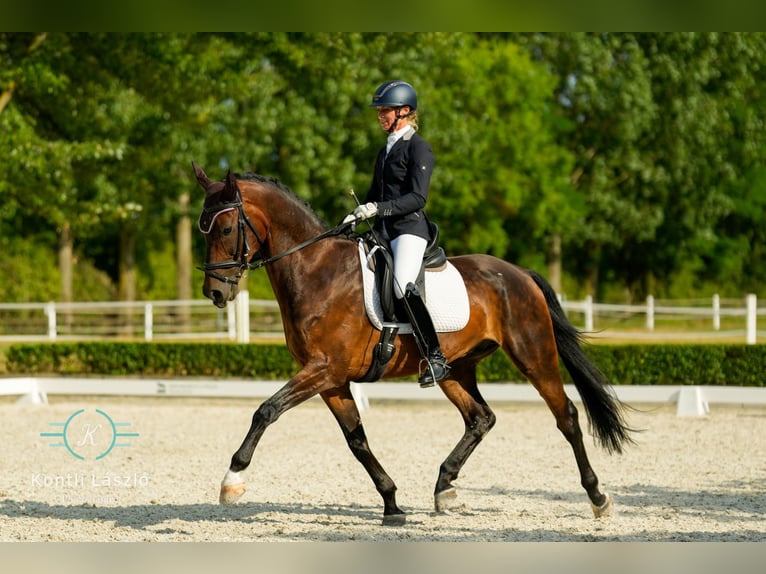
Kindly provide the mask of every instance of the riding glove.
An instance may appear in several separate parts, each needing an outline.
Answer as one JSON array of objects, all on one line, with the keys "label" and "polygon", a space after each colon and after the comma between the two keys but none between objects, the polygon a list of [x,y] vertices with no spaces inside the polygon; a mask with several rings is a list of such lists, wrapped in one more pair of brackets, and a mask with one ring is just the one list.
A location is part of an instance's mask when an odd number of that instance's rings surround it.
[{"label": "riding glove", "polygon": [[344,218],[343,223],[347,223],[353,221],[362,221],[374,217],[378,212],[377,204],[372,202],[359,205],[353,212]]}]

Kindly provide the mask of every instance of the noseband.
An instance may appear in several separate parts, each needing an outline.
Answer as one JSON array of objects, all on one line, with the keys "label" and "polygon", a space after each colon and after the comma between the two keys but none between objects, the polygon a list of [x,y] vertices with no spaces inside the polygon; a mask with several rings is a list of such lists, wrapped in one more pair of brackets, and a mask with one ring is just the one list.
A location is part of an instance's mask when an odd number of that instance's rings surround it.
[{"label": "noseband", "polygon": [[[203,208],[198,221],[198,229],[207,236],[211,231],[217,217],[223,213],[236,210],[238,214],[237,231],[237,243],[235,254],[239,254],[239,259],[214,263],[206,262],[198,268],[207,275],[225,283],[236,285],[242,277],[246,269],[253,269],[259,267],[259,262],[262,258],[261,249],[265,243],[244,210],[241,195],[237,189],[236,201]],[[258,243],[258,249],[250,256],[250,247],[247,241],[246,227],[252,231]],[[237,268],[237,273],[232,276],[221,275],[218,270]]]}]

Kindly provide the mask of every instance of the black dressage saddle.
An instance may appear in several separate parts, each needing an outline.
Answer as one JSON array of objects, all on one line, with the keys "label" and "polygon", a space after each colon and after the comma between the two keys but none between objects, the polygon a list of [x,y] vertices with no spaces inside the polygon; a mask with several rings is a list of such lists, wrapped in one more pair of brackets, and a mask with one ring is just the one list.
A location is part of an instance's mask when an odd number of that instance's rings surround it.
[{"label": "black dressage saddle", "polygon": [[[389,242],[369,232],[361,236],[365,242],[365,251],[373,254],[370,265],[374,273],[376,285],[380,298],[384,322],[408,322],[407,314],[401,306],[401,302],[394,295],[394,283],[393,260]],[[415,283],[425,302],[427,295],[425,288],[425,271],[440,271],[446,266],[447,258],[444,250],[439,244],[439,230],[437,224],[430,222],[431,238],[424,253],[423,263]],[[401,286],[403,291],[405,286]]]},{"label": "black dressage saddle", "polygon": [[[398,323],[406,323],[410,321],[401,301],[395,297],[394,286],[393,259],[389,242],[370,231],[361,235],[370,266],[374,273],[376,286],[379,294],[383,317],[380,339],[375,348],[372,364],[365,375],[356,382],[374,382],[380,378],[396,350],[394,340],[398,332]],[[443,248],[439,246],[439,231],[436,223],[430,222],[431,230],[431,238],[424,253],[423,262],[415,285],[425,300],[425,272],[441,270],[446,267],[447,258]]]}]

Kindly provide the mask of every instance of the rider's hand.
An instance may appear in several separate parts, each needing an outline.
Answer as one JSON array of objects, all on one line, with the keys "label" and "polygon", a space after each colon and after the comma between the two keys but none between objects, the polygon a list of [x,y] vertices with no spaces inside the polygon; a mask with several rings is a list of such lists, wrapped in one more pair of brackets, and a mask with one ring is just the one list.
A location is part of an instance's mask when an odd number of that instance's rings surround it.
[{"label": "rider's hand", "polygon": [[374,217],[378,212],[378,208],[376,203],[371,202],[359,205],[353,212],[352,214],[357,220],[362,221]]}]

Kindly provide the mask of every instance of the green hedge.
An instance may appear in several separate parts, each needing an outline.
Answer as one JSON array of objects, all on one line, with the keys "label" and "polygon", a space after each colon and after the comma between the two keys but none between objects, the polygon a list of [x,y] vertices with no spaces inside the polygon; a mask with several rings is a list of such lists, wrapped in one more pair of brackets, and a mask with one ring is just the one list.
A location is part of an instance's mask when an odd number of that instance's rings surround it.
[{"label": "green hedge", "polygon": [[6,357],[6,371],[17,374],[106,375],[133,376],[137,375],[174,377],[181,376],[238,377],[267,380],[287,378],[300,369],[284,345],[253,345],[210,343],[46,343],[15,345],[9,348]]},{"label": "green hedge", "polygon": [[[13,345],[7,350],[6,367],[8,374],[43,375],[82,375],[235,377],[268,380],[285,380],[298,371],[299,366],[283,345],[212,343],[43,343]],[[587,354],[614,384],[651,385],[708,385],[763,386],[766,369],[766,346],[760,345],[592,345],[585,348]],[[523,378],[503,353],[497,352],[479,364],[479,379],[483,381],[519,381]],[[570,382],[568,374],[562,370],[566,382]]]}]

